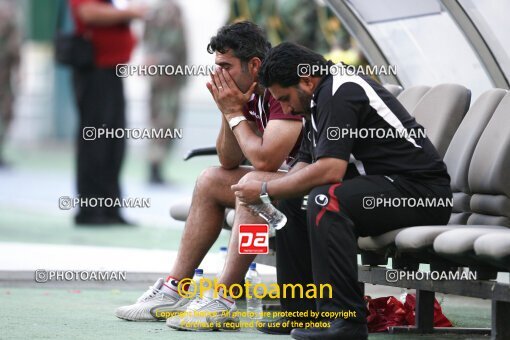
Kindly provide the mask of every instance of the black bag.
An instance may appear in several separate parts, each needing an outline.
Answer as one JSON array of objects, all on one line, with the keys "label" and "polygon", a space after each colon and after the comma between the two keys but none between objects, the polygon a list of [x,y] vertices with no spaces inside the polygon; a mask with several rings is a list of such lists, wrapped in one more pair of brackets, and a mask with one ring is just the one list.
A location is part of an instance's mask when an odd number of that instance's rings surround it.
[{"label": "black bag", "polygon": [[94,66],[94,51],[92,42],[89,38],[71,33],[66,33],[62,32],[63,23],[66,6],[67,1],[63,0],[59,8],[56,33],[54,41],[55,53],[55,58],[58,63],[76,68],[86,68]]},{"label": "black bag", "polygon": [[80,68],[90,67],[94,65],[94,60],[93,47],[91,41],[83,37],[77,35],[66,33],[57,33],[55,40],[55,56],[58,63],[69,66]]}]

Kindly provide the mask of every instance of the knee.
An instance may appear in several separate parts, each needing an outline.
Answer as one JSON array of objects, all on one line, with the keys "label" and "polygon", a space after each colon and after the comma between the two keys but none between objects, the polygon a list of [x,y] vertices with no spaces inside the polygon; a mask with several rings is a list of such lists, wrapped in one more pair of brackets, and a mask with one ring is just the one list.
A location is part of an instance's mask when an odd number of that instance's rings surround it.
[{"label": "knee", "polygon": [[316,214],[323,208],[328,206],[332,200],[329,191],[330,185],[323,185],[325,186],[320,186],[313,188],[310,192],[308,196],[307,205],[307,212],[310,214]]},{"label": "knee", "polygon": [[203,170],[198,177],[195,186],[195,190],[210,190],[221,178],[225,170],[219,167],[210,167]]},{"label": "knee", "polygon": [[333,216],[340,221],[348,221],[345,223],[352,223],[351,218],[352,215],[347,211],[345,202],[350,200],[351,197],[345,187],[342,187],[340,183],[335,184],[325,185],[312,189],[309,194],[307,204],[307,215],[309,219],[309,227],[313,225],[317,226],[324,216],[328,214],[334,214],[328,216]]},{"label": "knee", "polygon": [[251,171],[246,174],[240,179],[238,183],[241,184],[243,184],[250,181],[260,181],[265,179],[262,174],[263,174],[263,172],[255,171]]}]

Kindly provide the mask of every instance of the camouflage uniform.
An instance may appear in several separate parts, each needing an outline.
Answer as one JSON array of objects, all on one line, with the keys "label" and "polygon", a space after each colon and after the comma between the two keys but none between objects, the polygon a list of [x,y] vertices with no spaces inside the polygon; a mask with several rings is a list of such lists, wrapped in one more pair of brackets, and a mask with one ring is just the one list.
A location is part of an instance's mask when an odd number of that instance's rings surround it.
[{"label": "camouflage uniform", "polygon": [[[184,24],[180,9],[173,0],[160,0],[153,11],[146,23],[144,38],[144,42],[147,64],[162,65],[185,65],[187,57],[184,30]],[[150,99],[151,121],[154,128],[161,129],[175,129],[180,109],[180,92],[185,82],[185,76],[161,76],[150,76]],[[160,177],[159,168],[163,161],[168,150],[171,140],[167,139],[152,140],[150,153],[151,171],[155,175],[150,179],[160,183],[162,179],[153,177]]]},{"label": "camouflage uniform", "polygon": [[17,2],[14,0],[0,0],[0,166],[3,160],[2,157],[2,150],[6,133],[13,115],[13,111],[14,93],[13,86],[16,80],[15,74],[20,61],[20,52],[21,38],[17,12]]},{"label": "camouflage uniform", "polygon": [[[266,30],[268,38],[273,46],[285,41],[291,41],[307,47],[322,54],[326,54],[340,50],[345,51],[352,49],[349,35],[338,19],[327,6],[319,5],[316,1],[306,0],[230,0],[230,13],[229,22],[244,20],[252,21]],[[351,58],[349,62],[359,63],[358,58]]]}]

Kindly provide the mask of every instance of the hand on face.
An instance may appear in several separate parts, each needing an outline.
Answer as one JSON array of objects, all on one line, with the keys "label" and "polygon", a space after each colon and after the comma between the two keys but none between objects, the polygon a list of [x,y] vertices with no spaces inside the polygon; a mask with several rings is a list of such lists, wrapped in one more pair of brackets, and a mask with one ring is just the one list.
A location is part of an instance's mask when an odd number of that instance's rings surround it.
[{"label": "hand on face", "polygon": [[251,180],[244,183],[240,183],[231,186],[231,190],[233,190],[236,197],[240,200],[241,204],[245,205],[250,204],[261,204],[260,197],[262,182],[258,181]]},{"label": "hand on face", "polygon": [[255,90],[257,83],[252,84],[246,93],[242,93],[228,72],[222,68],[217,68],[217,71],[211,74],[211,81],[206,84],[218,107],[228,121],[230,119],[238,116],[242,116],[243,108],[248,102]]}]

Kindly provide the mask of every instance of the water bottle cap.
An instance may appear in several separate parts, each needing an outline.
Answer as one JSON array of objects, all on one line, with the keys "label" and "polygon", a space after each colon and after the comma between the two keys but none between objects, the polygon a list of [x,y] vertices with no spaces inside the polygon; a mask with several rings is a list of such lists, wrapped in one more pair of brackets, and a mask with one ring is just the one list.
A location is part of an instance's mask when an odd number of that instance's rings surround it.
[{"label": "water bottle cap", "polygon": [[249,267],[250,270],[256,270],[256,263],[254,262],[252,262]]},{"label": "water bottle cap", "polygon": [[195,274],[202,275],[203,275],[203,269],[198,268],[196,269],[195,270]]},{"label": "water bottle cap", "polygon": [[226,251],[229,249],[225,246],[221,246],[223,247],[220,247],[220,251]]}]

